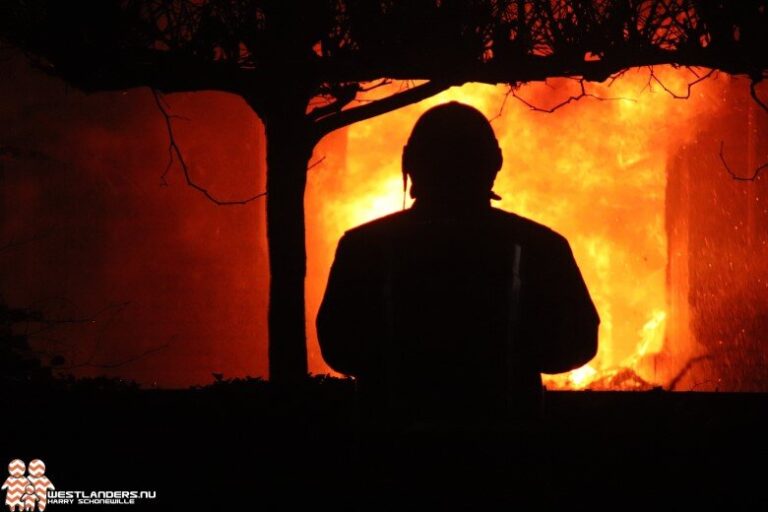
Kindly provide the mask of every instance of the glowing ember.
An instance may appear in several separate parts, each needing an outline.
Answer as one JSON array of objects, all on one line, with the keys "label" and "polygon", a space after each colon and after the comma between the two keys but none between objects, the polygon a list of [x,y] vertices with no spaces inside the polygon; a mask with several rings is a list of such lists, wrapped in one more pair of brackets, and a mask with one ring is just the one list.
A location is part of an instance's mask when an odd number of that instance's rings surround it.
[{"label": "glowing ember", "polygon": [[[456,99],[481,109],[493,123],[506,160],[493,189],[504,198],[495,205],[550,226],[568,238],[601,317],[599,354],[589,364],[566,375],[545,377],[548,387],[579,389],[601,380],[610,388],[625,386],[619,382],[656,382],[658,376],[640,363],[664,350],[668,310],[666,285],[667,245],[664,221],[667,154],[693,136],[696,116],[710,115],[716,107],[712,97],[716,85],[705,81],[694,88],[689,101],[678,101],[659,88],[648,90],[648,71],[637,69],[614,82],[589,86],[587,91],[604,99],[583,98],[549,114],[535,111],[508,95],[508,88],[472,84],[450,90],[429,100],[353,126],[342,136],[322,142],[318,155],[346,151],[346,157],[324,162],[310,172],[307,202],[309,239],[308,318],[313,320],[325,285],[336,242],[346,229],[401,208],[403,199],[400,159],[401,150],[418,115],[433,105]],[[527,101],[545,109],[578,92],[578,83],[571,80],[555,80],[545,84],[529,84],[516,92]],[[691,72],[657,68],[656,73],[668,88],[685,93]],[[316,372],[327,372],[317,349],[314,329],[310,320],[310,368]],[[677,360],[669,364],[682,365],[684,361]]]}]

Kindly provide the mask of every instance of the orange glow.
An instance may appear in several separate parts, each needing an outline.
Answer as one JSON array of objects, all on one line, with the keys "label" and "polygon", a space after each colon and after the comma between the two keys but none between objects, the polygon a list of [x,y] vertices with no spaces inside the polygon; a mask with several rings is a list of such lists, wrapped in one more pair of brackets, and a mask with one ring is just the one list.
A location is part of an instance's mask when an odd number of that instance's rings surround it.
[{"label": "orange glow", "polygon": [[[641,381],[659,386],[685,362],[681,358],[665,359],[666,369],[647,362],[665,350],[665,344],[676,343],[675,355],[688,356],[694,349],[691,340],[670,340],[667,334],[669,321],[668,292],[665,280],[667,264],[667,237],[665,229],[665,192],[668,155],[694,135],[698,116],[709,116],[717,111],[716,94],[724,79],[711,79],[695,86],[689,100],[679,101],[657,86],[649,89],[648,70],[631,70],[612,84],[588,84],[587,91],[605,100],[584,97],[551,113],[536,112],[507,94],[507,87],[469,84],[392,113],[351,126],[345,133],[323,140],[316,155],[329,157],[310,171],[307,197],[309,269],[307,294],[310,346],[310,367],[313,372],[328,372],[317,350],[313,321],[324,289],[335,246],[344,230],[402,208],[403,195],[400,165],[400,152],[419,114],[437,104],[455,99],[475,106],[491,119],[506,160],[493,188],[503,199],[494,204],[551,227],[568,238],[601,317],[599,354],[587,365],[564,375],[546,376],[545,381],[549,388],[584,389],[631,370]],[[569,79],[523,86],[516,92],[529,102],[545,109],[579,92],[578,83]],[[690,72],[663,68],[655,72],[669,89],[685,94],[687,83],[694,79]],[[387,95],[403,84],[393,84],[389,91],[376,91]],[[607,389],[625,389],[614,380]]]}]

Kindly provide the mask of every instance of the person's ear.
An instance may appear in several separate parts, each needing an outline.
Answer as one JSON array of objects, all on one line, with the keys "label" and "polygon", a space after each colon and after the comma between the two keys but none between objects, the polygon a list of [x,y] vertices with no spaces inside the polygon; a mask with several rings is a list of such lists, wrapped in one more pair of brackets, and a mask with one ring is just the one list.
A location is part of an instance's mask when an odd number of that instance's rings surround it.
[{"label": "person's ear", "polygon": [[498,145],[496,145],[492,161],[492,168],[494,173],[498,173],[502,166],[503,162],[503,157],[501,149]]},{"label": "person's ear", "polygon": [[408,144],[403,146],[401,161],[401,166],[403,174],[405,175],[409,173],[412,167],[412,152],[410,149]]}]

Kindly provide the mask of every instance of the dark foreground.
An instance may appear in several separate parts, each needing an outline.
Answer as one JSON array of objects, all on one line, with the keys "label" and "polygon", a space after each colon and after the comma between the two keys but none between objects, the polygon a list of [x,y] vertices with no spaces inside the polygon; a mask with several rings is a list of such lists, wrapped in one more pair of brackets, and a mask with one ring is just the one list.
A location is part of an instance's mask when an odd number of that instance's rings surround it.
[{"label": "dark foreground", "polygon": [[523,510],[555,507],[596,510],[705,505],[732,509],[767,510],[768,497],[768,394],[630,392],[547,392],[544,418],[540,422],[513,426],[507,432],[415,435],[397,442],[384,436],[367,441],[363,455],[356,449],[351,382],[316,378],[300,400],[276,397],[264,382],[221,383],[205,389],[174,391],[78,387],[67,389],[8,389],[2,395],[3,429],[0,441],[0,466],[14,459],[43,459],[56,490],[152,490],[158,497],[132,505],[48,505],[49,510],[288,510],[299,504],[315,509],[372,510],[520,509],[510,505],[534,502]]}]

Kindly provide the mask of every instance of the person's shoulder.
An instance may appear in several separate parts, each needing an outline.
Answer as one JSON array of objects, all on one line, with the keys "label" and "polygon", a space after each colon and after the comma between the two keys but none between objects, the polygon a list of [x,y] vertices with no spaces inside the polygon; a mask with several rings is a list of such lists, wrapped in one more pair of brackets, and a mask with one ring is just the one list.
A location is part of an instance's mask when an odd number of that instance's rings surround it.
[{"label": "person's shoulder", "polygon": [[509,228],[525,239],[532,241],[538,241],[544,243],[560,244],[567,243],[567,239],[552,228],[528,218],[509,211],[493,208],[493,211],[497,219],[505,226]]},{"label": "person's shoulder", "polygon": [[373,220],[357,226],[346,231],[344,237],[350,240],[364,240],[376,238],[399,231],[405,224],[410,215],[410,210],[402,210]]}]

